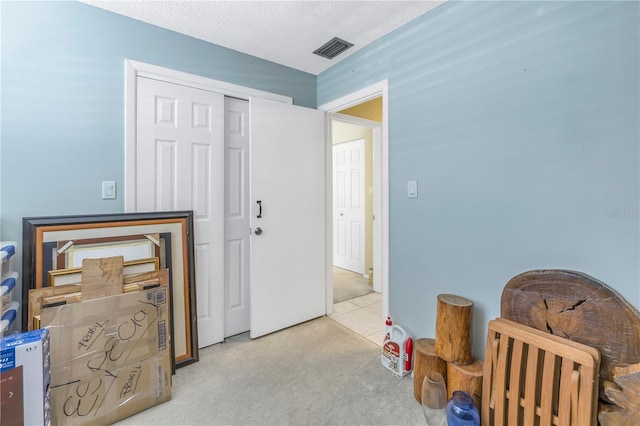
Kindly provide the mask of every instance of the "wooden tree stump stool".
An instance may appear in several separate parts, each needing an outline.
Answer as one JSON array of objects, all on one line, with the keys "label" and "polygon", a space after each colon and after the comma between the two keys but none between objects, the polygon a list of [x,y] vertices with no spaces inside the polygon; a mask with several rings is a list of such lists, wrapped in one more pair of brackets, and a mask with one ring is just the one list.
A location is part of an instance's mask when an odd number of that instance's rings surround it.
[{"label": "wooden tree stump stool", "polygon": [[438,357],[435,351],[435,340],[431,338],[422,338],[415,341],[414,346],[414,370],[413,374],[414,380],[414,395],[417,401],[421,403],[422,386],[424,378],[429,372],[434,371],[440,373],[446,381],[447,369],[447,365],[445,361]]},{"label": "wooden tree stump stool", "polygon": [[452,397],[454,391],[461,390],[472,396],[475,405],[480,411],[482,394],[483,374],[483,362],[480,360],[476,360],[472,363],[464,366],[447,363],[447,388],[448,400]]},{"label": "wooden tree stump stool", "polygon": [[436,333],[436,342],[435,349],[438,356],[448,362],[458,365],[467,365],[473,363],[473,358],[471,350],[472,339],[471,330],[471,325],[473,309],[473,302],[463,297],[449,294],[441,294],[437,296]]}]

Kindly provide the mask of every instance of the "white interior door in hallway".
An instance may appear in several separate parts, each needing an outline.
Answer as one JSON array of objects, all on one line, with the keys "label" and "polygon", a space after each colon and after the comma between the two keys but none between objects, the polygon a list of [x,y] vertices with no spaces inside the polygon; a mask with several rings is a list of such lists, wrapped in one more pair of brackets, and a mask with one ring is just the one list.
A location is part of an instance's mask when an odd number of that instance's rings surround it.
[{"label": "white interior door in hallway", "polygon": [[224,188],[224,98],[222,94],[142,77],[137,77],[136,194],[136,211],[159,211],[194,210],[194,232],[195,272],[197,303],[197,332],[199,346],[203,347],[222,340],[222,321],[216,316],[215,301],[221,299],[224,264],[224,220],[220,202],[223,198]]},{"label": "white interior door in hallway", "polygon": [[334,209],[333,220],[333,265],[363,275],[365,267],[365,168],[364,139],[360,139],[333,145],[333,203]]}]

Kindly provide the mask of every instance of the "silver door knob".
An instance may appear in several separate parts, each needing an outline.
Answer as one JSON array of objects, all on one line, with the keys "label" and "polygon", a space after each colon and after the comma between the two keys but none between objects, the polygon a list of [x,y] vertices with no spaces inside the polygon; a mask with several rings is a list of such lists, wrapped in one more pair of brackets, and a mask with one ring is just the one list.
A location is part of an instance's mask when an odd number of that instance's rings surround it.
[{"label": "silver door knob", "polygon": [[262,233],[262,229],[259,227],[257,227],[254,232],[255,232],[256,235],[261,235]]}]

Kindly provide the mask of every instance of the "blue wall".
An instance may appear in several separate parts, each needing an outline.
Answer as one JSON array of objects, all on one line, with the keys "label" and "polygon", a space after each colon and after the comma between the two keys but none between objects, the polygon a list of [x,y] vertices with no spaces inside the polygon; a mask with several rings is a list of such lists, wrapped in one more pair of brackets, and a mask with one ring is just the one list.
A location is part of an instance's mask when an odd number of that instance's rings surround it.
[{"label": "blue wall", "polygon": [[[487,321],[498,316],[501,292],[508,279],[529,269],[554,268],[580,270],[612,286],[637,308],[640,304],[640,45],[639,2],[455,2],[451,1],[358,52],[318,76],[318,104],[323,104],[384,79],[389,79],[390,219],[390,314],[418,337],[434,337],[436,296],[441,293],[455,293],[474,300],[474,355],[483,357]],[[407,180],[419,180],[419,199],[406,199]]]},{"label": "blue wall", "polygon": [[[25,2],[2,1],[0,5],[1,21],[1,127],[0,174],[1,239],[21,241],[22,216],[40,216],[123,212],[124,206],[124,59],[128,58],[292,97],[297,105],[316,107],[316,76],[172,32],[77,2]],[[117,180],[119,196],[117,200],[101,201],[101,180]]]}]

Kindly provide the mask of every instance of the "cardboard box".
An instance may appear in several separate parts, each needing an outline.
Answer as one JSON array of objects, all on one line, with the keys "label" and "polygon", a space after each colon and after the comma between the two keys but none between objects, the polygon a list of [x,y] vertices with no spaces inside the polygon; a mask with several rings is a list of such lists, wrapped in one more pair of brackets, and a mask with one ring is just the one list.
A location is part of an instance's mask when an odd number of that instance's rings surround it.
[{"label": "cardboard box", "polygon": [[50,337],[47,330],[36,330],[25,333],[11,335],[0,339],[0,425],[4,426],[13,425],[51,425],[50,388]]},{"label": "cardboard box", "polygon": [[160,403],[171,399],[171,361],[168,287],[164,285],[155,288],[105,297],[61,306],[43,308],[40,313],[41,325],[49,330],[51,337],[51,385],[52,419],[54,424],[111,424]]}]

